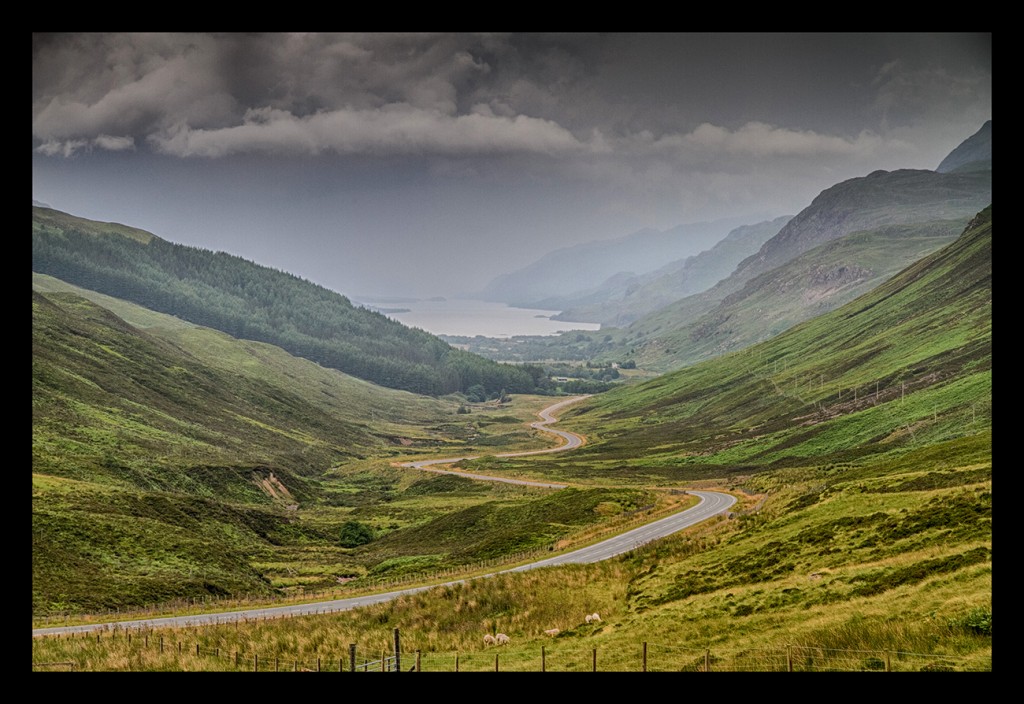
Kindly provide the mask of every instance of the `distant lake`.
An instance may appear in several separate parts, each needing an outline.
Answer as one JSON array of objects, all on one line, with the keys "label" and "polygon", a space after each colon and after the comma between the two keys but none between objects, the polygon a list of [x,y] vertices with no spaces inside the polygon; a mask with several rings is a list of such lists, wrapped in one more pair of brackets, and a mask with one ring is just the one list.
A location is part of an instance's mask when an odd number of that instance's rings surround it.
[{"label": "distant lake", "polygon": [[461,299],[431,299],[427,300],[393,300],[386,302],[367,300],[362,304],[367,307],[377,309],[389,317],[411,327],[416,327],[437,335],[467,336],[471,337],[479,335],[495,338],[507,338],[518,335],[552,335],[571,330],[600,330],[600,323],[552,321],[549,316],[556,315],[561,311],[517,308],[503,303]]}]

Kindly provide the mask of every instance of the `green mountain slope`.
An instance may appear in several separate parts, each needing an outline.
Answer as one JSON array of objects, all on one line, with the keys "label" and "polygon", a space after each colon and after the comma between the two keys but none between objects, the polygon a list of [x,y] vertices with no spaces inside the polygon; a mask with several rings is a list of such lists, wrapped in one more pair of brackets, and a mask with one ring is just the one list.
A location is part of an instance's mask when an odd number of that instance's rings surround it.
[{"label": "green mountain slope", "polygon": [[331,543],[329,536],[295,527],[296,508],[323,503],[322,477],[334,466],[368,455],[385,456],[416,445],[434,445],[440,437],[433,426],[455,415],[455,403],[383,388],[345,376],[262,343],[236,341],[219,332],[186,324],[123,302],[117,304],[150,324],[148,331],[137,329],[106,309],[74,293],[53,290],[71,287],[46,277],[36,277],[50,292],[33,291],[32,463],[33,471],[33,608],[43,612],[58,604],[83,609],[147,603],[178,597],[267,590],[266,578],[252,564],[253,556],[303,536]]},{"label": "green mountain slope", "polygon": [[[849,180],[827,189],[761,247],[760,251],[741,262],[733,273],[709,289],[666,306],[619,331],[603,331],[621,342],[601,356],[609,360],[634,358],[653,369],[662,371],[693,363],[766,338],[790,325],[825,311],[876,284],[909,262],[908,257],[921,256],[931,250],[919,246],[926,242],[937,248],[991,202],[991,171],[952,175],[927,171],[904,170],[892,172],[876,172],[866,177]],[[817,296],[814,290],[829,286],[829,278],[837,285],[861,282],[844,296]],[[837,249],[824,246],[848,236],[871,231],[874,235],[859,235],[852,242]],[[779,269],[799,257],[805,258],[787,270]],[[793,305],[796,294],[803,304]],[[888,250],[889,254],[880,258],[879,251]]]},{"label": "green mountain slope", "polygon": [[134,228],[85,220],[57,211],[33,206],[33,270],[202,325],[224,331],[234,337],[270,343],[321,364],[388,387],[432,395],[463,391],[479,383],[489,393],[534,391],[541,371],[502,365],[456,349],[424,331],[409,328],[378,313],[353,306],[347,298],[289,274],[257,265],[232,255],[173,244]]},{"label": "green mountain slope", "polygon": [[988,431],[991,420],[991,207],[979,214],[953,243],[916,263],[856,300],[797,326],[764,343],[635,386],[613,390],[576,409],[578,427],[599,437],[579,453],[622,458],[624,462],[677,468],[683,477],[689,468],[714,473],[735,471],[736,467],[768,467],[778,462],[821,463],[920,446]]},{"label": "green mountain slope", "polygon": [[177,599],[291,593],[305,587],[335,587],[340,579],[376,579],[439,570],[532,549],[607,519],[606,503],[627,504],[646,491],[585,491],[550,500],[534,491],[394,468],[390,462],[430,453],[471,454],[536,447],[545,442],[525,427],[547,398],[518,396],[509,404],[474,404],[468,415],[460,402],[387,389],[337,372],[264,343],[242,340],[36,273],[33,277],[33,610],[36,614],[135,607]]},{"label": "green mountain slope", "polygon": [[712,309],[684,325],[678,325],[678,305],[648,317],[629,329],[631,358],[644,368],[668,370],[743,348],[782,332],[796,324],[833,309],[874,288],[905,267],[953,240],[962,231],[963,223],[959,220],[889,226],[851,234],[813,249],[751,280],[741,289],[727,296]]}]

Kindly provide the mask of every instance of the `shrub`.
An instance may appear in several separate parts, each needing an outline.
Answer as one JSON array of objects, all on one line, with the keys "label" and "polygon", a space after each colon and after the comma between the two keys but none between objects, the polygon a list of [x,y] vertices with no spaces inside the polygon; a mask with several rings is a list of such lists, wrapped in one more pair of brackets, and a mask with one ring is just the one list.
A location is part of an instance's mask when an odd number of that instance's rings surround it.
[{"label": "shrub", "polygon": [[983,607],[977,607],[966,614],[962,616],[950,619],[949,624],[951,628],[965,631],[979,635],[992,636],[992,614],[990,609]]},{"label": "shrub", "polygon": [[375,538],[371,527],[354,520],[350,520],[343,524],[340,530],[339,539],[339,544],[343,547],[352,548],[367,544]]}]

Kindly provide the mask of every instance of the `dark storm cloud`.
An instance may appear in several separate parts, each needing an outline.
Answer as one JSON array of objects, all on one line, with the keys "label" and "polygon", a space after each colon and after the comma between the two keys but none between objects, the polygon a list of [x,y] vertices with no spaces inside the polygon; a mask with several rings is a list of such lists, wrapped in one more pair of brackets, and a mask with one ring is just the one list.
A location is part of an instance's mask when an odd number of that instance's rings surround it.
[{"label": "dark storm cloud", "polygon": [[[102,148],[133,142],[176,156],[216,157],[245,152],[290,153],[462,154],[528,152],[645,156],[652,143],[681,149],[719,144],[722,156],[755,154],[857,155],[888,148],[884,126],[898,130],[931,111],[985,103],[991,75],[985,64],[937,65],[919,57],[880,53],[875,66],[846,59],[873,47],[882,51],[892,44],[868,35],[489,35],[452,34],[286,35],[84,34],[40,37],[33,46],[33,133],[43,153],[68,155],[87,144]],[[865,96],[853,113],[875,110],[878,121],[849,129],[850,116],[828,105],[851,93]],[[763,149],[754,144],[763,136],[770,141]],[[806,106],[818,96],[810,115]],[[732,136],[709,141],[714,134]]]},{"label": "dark storm cloud", "polygon": [[457,35],[275,35],[271,36],[147,35],[76,35],[49,38],[35,46],[33,132],[45,154],[68,154],[101,134],[147,141],[159,152],[181,156],[217,157],[240,152],[301,153],[466,153],[579,151],[588,147],[553,120],[521,113],[513,103],[551,103],[550,89],[519,77],[498,80],[507,90],[485,90],[491,67],[483,55],[494,57],[510,52],[498,38]]},{"label": "dark storm cloud", "polygon": [[[260,260],[271,264],[282,226],[297,240],[286,265],[303,276],[316,269],[318,282],[346,290],[351,281],[381,282],[373,256],[386,250],[388,273],[412,287],[426,267],[442,274],[430,283],[461,278],[469,289],[495,275],[493,260],[511,270],[558,246],[744,213],[795,214],[825,187],[878,169],[935,168],[947,153],[991,117],[991,36],[986,34],[550,34],[455,33],[425,34],[91,34],[33,35],[33,196],[99,219],[120,219],[198,244],[215,240],[220,249],[246,255],[263,239]],[[329,271],[322,258],[304,265],[300,255],[307,243],[312,251],[345,251]]]}]

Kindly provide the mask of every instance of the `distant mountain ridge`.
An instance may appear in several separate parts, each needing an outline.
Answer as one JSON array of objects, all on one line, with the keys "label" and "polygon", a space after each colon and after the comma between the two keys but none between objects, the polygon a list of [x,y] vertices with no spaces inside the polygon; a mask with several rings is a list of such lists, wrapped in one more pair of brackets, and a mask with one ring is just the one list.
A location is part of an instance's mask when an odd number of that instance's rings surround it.
[{"label": "distant mountain ridge", "polygon": [[556,250],[545,255],[535,262],[514,272],[498,276],[476,296],[482,299],[503,302],[524,307],[534,307],[538,301],[556,296],[565,296],[591,289],[598,283],[623,272],[638,275],[652,271],[670,262],[697,254],[711,247],[736,227],[748,223],[746,218],[732,218],[715,221],[684,224],[663,231],[647,228],[621,238],[586,243]]},{"label": "distant mountain ridge", "polygon": [[769,221],[737,227],[712,247],[692,256],[672,262],[650,273],[638,276],[616,275],[591,292],[576,299],[558,299],[542,302],[541,306],[562,309],[561,313],[551,318],[556,320],[596,322],[612,326],[624,326],[677,300],[708,289],[730,274],[739,262],[757,250],[766,241],[776,234],[793,217],[786,215]]}]

